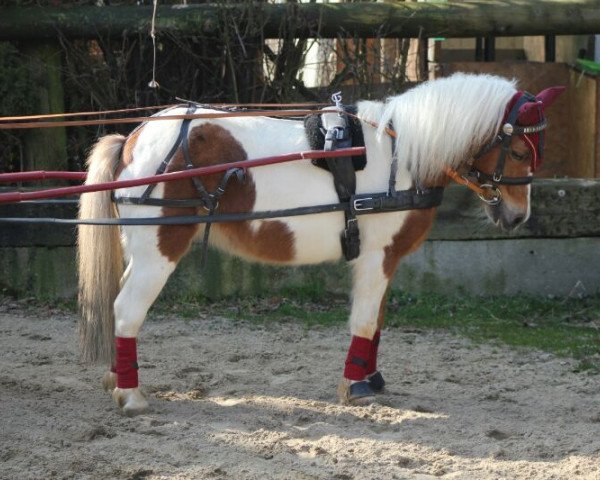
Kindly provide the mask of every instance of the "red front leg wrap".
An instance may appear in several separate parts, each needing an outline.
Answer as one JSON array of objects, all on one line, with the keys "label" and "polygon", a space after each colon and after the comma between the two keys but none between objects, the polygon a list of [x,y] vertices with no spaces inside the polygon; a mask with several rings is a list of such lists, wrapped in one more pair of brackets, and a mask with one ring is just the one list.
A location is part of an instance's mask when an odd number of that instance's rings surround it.
[{"label": "red front leg wrap", "polygon": [[372,341],[364,337],[352,336],[351,344],[348,353],[345,364],[344,376],[346,379],[358,381],[363,380],[367,373],[367,368],[369,364],[370,355],[371,351]]},{"label": "red front leg wrap", "polygon": [[116,356],[114,369],[117,374],[117,388],[138,388],[138,372],[137,355],[136,338],[116,337]]},{"label": "red front leg wrap", "polygon": [[377,370],[377,361],[378,349],[380,338],[380,330],[377,330],[371,342],[371,346],[370,353],[366,370],[366,374],[369,375],[373,373]]}]

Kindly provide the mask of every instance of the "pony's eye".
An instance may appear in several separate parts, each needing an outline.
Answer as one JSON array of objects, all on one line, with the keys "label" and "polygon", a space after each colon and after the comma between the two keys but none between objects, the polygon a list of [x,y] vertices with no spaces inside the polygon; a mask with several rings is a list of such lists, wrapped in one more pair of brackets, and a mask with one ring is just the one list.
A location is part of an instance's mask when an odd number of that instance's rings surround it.
[{"label": "pony's eye", "polygon": [[531,155],[532,154],[528,151],[524,153],[520,154],[514,150],[511,150],[510,153],[511,158],[518,162],[523,162],[530,159]]}]

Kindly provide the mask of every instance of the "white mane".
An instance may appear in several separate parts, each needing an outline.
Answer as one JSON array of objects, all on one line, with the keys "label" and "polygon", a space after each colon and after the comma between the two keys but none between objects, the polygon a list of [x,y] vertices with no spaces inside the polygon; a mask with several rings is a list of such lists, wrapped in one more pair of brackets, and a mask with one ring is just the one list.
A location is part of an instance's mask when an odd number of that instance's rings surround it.
[{"label": "white mane", "polygon": [[[488,75],[474,75],[457,73],[449,77],[424,83],[399,96],[389,98],[385,104],[383,113],[377,122],[379,126],[378,135],[385,135],[384,129],[391,120],[397,134],[396,149],[399,165],[403,165],[417,182],[426,182],[437,178],[445,167],[455,168],[471,158],[485,141],[489,141],[499,128],[507,104],[516,91],[515,82],[500,77]],[[364,111],[359,110],[364,119],[375,120],[369,117],[369,110],[375,114],[374,106],[365,101]]]}]

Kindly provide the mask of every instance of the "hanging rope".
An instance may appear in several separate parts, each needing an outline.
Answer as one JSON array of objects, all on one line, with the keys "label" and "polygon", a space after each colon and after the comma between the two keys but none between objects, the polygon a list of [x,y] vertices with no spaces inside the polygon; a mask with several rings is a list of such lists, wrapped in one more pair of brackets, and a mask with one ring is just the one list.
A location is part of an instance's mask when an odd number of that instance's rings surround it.
[{"label": "hanging rope", "polygon": [[150,36],[151,36],[153,47],[153,58],[152,79],[148,85],[151,88],[158,89],[159,85],[156,79],[156,59],[157,55],[156,40],[155,20],[156,18],[157,6],[158,0],[153,0],[153,11],[152,15]]}]

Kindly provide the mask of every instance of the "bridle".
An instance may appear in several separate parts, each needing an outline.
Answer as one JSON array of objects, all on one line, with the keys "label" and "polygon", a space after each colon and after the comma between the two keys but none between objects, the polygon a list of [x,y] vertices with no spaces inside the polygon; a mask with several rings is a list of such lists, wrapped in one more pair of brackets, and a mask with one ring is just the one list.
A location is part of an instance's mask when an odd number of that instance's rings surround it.
[{"label": "bridle", "polygon": [[547,125],[547,119],[541,114],[541,121],[537,124],[529,126],[516,126],[520,108],[528,102],[539,103],[533,94],[524,92],[513,105],[500,131],[493,140],[473,156],[475,161],[497,146],[501,146],[500,152],[494,172],[490,174],[482,171],[472,166],[466,175],[475,178],[481,188],[488,191],[488,195],[479,195],[482,201],[491,205],[497,205],[501,200],[501,193],[497,186],[502,185],[517,186],[530,184],[533,179],[532,175],[520,177],[504,177],[504,171],[506,159],[509,152],[511,142],[514,135],[522,136],[529,144],[533,153],[532,166],[536,165],[536,147],[525,135],[536,133],[540,134],[538,145],[540,152],[543,145],[543,131]]}]

